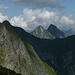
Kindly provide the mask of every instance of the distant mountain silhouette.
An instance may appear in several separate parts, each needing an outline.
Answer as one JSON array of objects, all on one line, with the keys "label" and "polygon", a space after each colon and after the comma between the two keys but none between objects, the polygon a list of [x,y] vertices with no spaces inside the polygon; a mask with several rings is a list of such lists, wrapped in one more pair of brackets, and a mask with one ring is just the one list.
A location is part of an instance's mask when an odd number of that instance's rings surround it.
[{"label": "distant mountain silhouette", "polygon": [[72,29],[68,29],[70,30],[62,30],[62,31],[71,35],[75,35],[75,31]]},{"label": "distant mountain silhouette", "polygon": [[23,75],[18,73],[17,73],[14,71],[1,66],[0,67],[0,75]]}]

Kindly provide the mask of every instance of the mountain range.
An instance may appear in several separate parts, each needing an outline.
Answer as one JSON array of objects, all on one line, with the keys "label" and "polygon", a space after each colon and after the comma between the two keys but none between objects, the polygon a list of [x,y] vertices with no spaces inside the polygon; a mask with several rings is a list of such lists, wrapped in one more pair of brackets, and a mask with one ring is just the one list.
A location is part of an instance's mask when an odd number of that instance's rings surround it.
[{"label": "mountain range", "polygon": [[31,33],[33,35],[41,39],[51,39],[60,38],[64,38],[70,35],[69,34],[69,33],[64,32],[57,28],[55,25],[51,24],[50,25],[47,30],[42,27],[41,25],[35,28]]},{"label": "mountain range", "polygon": [[68,34],[64,32],[63,32],[54,25],[52,24],[48,27],[47,31],[48,31],[54,36],[57,38],[64,38],[70,35]]},{"label": "mountain range", "polygon": [[54,39],[55,37],[45,29],[40,25],[41,26],[36,27],[36,29],[32,32],[30,33],[33,35],[41,39]]},{"label": "mountain range", "polygon": [[[61,36],[60,34],[60,36],[56,36],[56,34],[54,35],[54,31],[53,33],[54,37],[55,36],[57,37],[54,39],[42,39],[35,36],[27,32],[23,29],[19,27],[15,27],[11,26],[11,25],[8,21],[4,21],[4,22],[0,24],[0,65],[7,68],[8,69],[14,70],[15,72],[25,75],[25,74],[28,75],[75,75],[75,35],[71,36],[64,36],[66,35],[64,34],[69,35],[65,33]],[[50,30],[50,33],[52,36],[51,29],[49,29],[50,28],[52,27],[53,28],[52,30],[56,29],[55,30],[56,32],[60,32],[59,31],[57,27],[53,25],[50,25],[50,27],[48,29],[48,31]],[[62,34],[61,30],[60,33],[61,34]],[[40,32],[41,34],[41,31]]]}]

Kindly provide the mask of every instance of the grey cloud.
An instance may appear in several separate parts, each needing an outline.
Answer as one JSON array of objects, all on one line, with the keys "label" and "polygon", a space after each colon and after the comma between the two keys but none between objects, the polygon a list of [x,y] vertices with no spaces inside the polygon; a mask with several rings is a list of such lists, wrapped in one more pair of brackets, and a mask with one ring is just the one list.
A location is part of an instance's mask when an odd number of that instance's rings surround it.
[{"label": "grey cloud", "polygon": [[38,7],[45,7],[58,8],[65,8],[61,5],[60,4],[58,1],[54,0],[11,0],[16,3],[21,3],[27,5],[32,5]]}]

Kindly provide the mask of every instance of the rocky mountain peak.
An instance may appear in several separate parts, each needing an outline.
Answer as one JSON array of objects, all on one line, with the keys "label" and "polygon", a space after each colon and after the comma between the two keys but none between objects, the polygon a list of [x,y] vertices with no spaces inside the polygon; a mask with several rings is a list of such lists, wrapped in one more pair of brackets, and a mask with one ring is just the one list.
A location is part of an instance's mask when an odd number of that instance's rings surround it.
[{"label": "rocky mountain peak", "polygon": [[60,31],[55,25],[51,24],[50,25],[47,30],[50,32],[50,31],[59,32]]},{"label": "rocky mountain peak", "polygon": [[51,24],[50,24],[49,28],[57,28],[55,25]]},{"label": "rocky mountain peak", "polygon": [[3,24],[6,24],[4,23],[11,25],[9,22],[10,21],[5,20],[4,22],[3,20]]},{"label": "rocky mountain peak", "polygon": [[42,28],[44,27],[40,25],[35,28]]},{"label": "rocky mountain peak", "polygon": [[54,39],[55,37],[49,33],[49,32],[40,25],[39,26],[35,28],[35,30],[31,32],[31,34],[39,38],[44,39]]},{"label": "rocky mountain peak", "polygon": [[68,35],[68,34],[63,32],[58,28],[54,25],[52,24],[48,27],[47,32],[48,30],[51,34],[57,38],[64,38],[70,35]]},{"label": "rocky mountain peak", "polygon": [[44,28],[40,25],[36,27],[34,31],[39,31],[43,32],[44,30]]}]

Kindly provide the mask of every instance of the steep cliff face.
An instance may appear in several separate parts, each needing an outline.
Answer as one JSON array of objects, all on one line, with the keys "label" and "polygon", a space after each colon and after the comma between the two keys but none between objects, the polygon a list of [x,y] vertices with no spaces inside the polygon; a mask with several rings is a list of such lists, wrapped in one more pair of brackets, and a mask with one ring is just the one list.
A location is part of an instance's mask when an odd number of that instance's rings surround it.
[{"label": "steep cliff face", "polygon": [[69,34],[64,32],[63,32],[56,27],[55,25],[51,24],[48,28],[47,30],[54,36],[57,38],[64,38],[68,36],[69,36]]},{"label": "steep cliff face", "polygon": [[5,21],[6,22],[0,23],[0,65],[2,65],[2,66],[15,71],[15,72],[20,73],[24,75],[52,75],[50,74],[55,75],[55,73],[53,69],[46,64],[43,63],[35,52],[33,48],[30,44],[23,42],[21,40],[14,30],[12,26],[11,26],[9,22]]},{"label": "steep cliff face", "polygon": [[56,38],[52,35],[40,25],[41,26],[36,27],[36,29],[32,32],[30,33],[33,35],[41,39],[52,39]]}]

